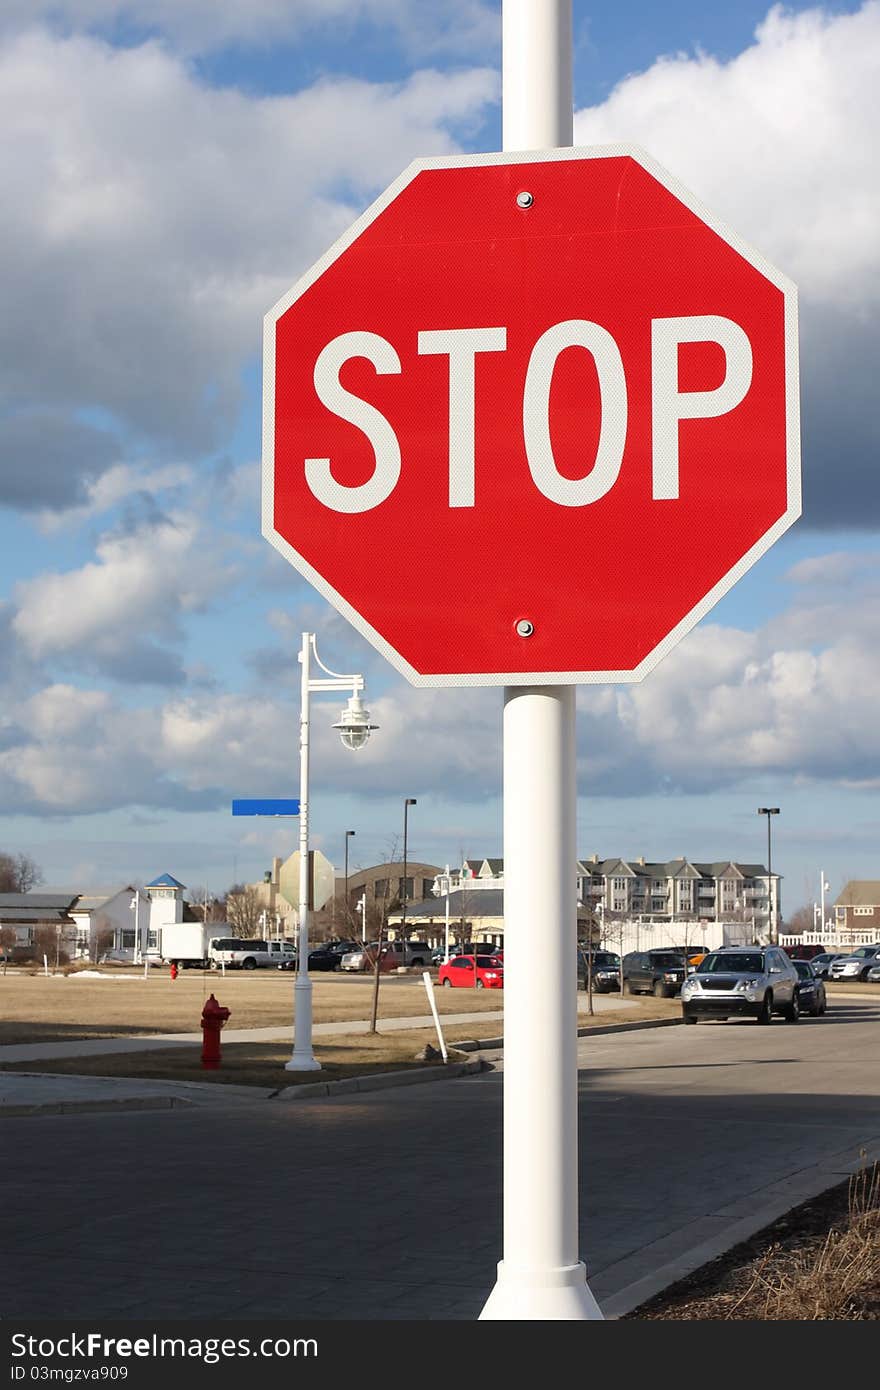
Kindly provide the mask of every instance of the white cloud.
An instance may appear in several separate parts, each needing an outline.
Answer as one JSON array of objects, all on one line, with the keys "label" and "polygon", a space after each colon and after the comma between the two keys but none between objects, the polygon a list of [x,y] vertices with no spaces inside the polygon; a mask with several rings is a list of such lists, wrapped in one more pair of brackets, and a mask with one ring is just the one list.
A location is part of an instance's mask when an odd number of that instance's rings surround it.
[{"label": "white cloud", "polygon": [[799,284],[805,520],[814,527],[876,527],[880,514],[875,462],[880,443],[875,404],[875,364],[880,353],[877,307],[880,300],[880,179],[876,154],[880,139],[880,2],[867,0],[855,14],[830,14],[819,8],[794,14],[776,5],[757,29],[753,44],[726,63],[705,54],[664,58],[620,83],[602,105],[575,114],[575,142],[588,145],[628,141],[642,145],[717,215]]},{"label": "white cloud", "polygon": [[234,573],[199,546],[199,527],[192,517],[178,516],[173,523],[165,520],[129,533],[102,536],[96,547],[97,559],[72,572],[44,574],[18,584],[16,591],[17,610],[11,626],[30,656],[53,660],[74,657],[81,670],[97,665],[125,678],[164,681],[169,679],[168,654],[151,643],[179,639],[181,616],[204,608]]},{"label": "white cloud", "polygon": [[152,41],[123,51],[91,37],[61,39],[33,29],[0,45],[0,176],[4,190],[4,216],[0,225],[0,285],[5,309],[0,324],[0,402],[68,409],[87,403],[143,438],[181,448],[213,448],[231,426],[240,400],[241,365],[261,352],[262,315],[413,155],[455,148],[455,130],[479,119],[497,94],[497,74],[480,68],[440,75],[422,70],[398,85],[327,79],[292,96],[258,97],[207,87],[186,64]]},{"label": "white cloud", "polygon": [[622,81],[602,106],[576,113],[575,143],[598,144],[630,139],[639,143],[798,283],[813,303],[829,302],[864,314],[880,297],[880,186],[875,155],[880,135],[880,104],[876,98],[880,52],[880,3],[868,0],[857,13],[832,16],[819,8],[795,14],[774,5],[756,32],[754,44],[725,64],[706,54],[659,59],[649,70]]},{"label": "white cloud", "polygon": [[120,463],[111,466],[96,479],[85,484],[84,490],[86,499],[81,506],[46,509],[38,515],[38,525],[44,534],[52,534],[106,513],[133,495],[147,493],[151,496],[164,491],[183,487],[192,481],[194,471],[189,465],[172,464],[156,467]]},{"label": "white cloud", "polygon": [[[869,583],[815,607],[812,590],[798,587],[790,609],[754,634],[707,623],[690,634],[640,686],[583,688],[578,691],[579,789],[581,796],[648,796],[661,791],[708,792],[767,776],[836,787],[880,783],[880,724],[876,717],[876,691],[880,682],[880,597]],[[23,808],[82,811],[125,805],[219,807],[233,795],[292,795],[298,786],[298,689],[273,683],[253,692],[194,691],[156,707],[134,707],[103,692],[55,682],[15,704],[15,718],[0,741],[0,799]],[[344,694],[314,698],[311,725],[313,764],[321,773],[315,796],[342,795],[365,804],[390,795],[446,796],[462,807],[495,799],[500,793],[502,702],[498,690],[413,690],[399,683],[383,694],[366,696],[378,732],[358,754],[344,750],[332,725],[345,701]]]},{"label": "white cloud", "polygon": [[195,52],[220,48],[233,42],[264,48],[279,41],[293,42],[305,35],[352,33],[360,25],[378,28],[386,42],[401,41],[407,49],[423,52],[452,52],[467,55],[498,40],[499,26],[497,7],[480,0],[372,0],[268,0],[186,0],[5,0],[1,23],[11,28],[42,21],[110,32],[121,22],[165,35]]}]

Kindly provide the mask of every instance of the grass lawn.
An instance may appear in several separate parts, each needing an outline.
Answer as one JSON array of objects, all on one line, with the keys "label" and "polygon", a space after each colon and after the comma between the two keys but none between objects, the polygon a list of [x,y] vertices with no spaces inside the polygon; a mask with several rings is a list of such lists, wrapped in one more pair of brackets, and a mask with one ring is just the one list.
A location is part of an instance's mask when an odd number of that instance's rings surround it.
[{"label": "grass lawn", "polygon": [[[52,976],[12,969],[0,978],[0,1045],[201,1031],[201,1010],[211,992],[231,1013],[228,1028],[282,1027],[292,1022],[295,974],[276,971],[233,972],[183,971],[174,982],[166,971],[153,970],[145,980],[141,971],[109,971],[100,979],[75,974]],[[312,974],[314,1022],[341,1022],[371,1017],[373,977]],[[379,1017],[423,1016],[429,1012],[428,996],[419,973],[404,977],[382,977],[379,992]],[[503,1007],[503,991],[457,989],[435,989],[438,1013],[500,1011]]]},{"label": "grass lawn", "polygon": [[[227,1028],[292,1027],[293,976],[277,972],[230,973],[224,978],[210,972],[183,972],[176,981],[156,972],[146,980],[130,971],[100,980],[10,972],[0,979],[0,1044],[65,1041],[180,1032],[200,1033],[200,1010],[211,991],[232,1012]],[[144,1052],[0,1064],[5,1071],[186,1080],[272,1087],[370,1074],[385,1070],[427,1065],[415,1058],[427,1043],[438,1046],[434,1027],[381,1031],[383,1017],[423,1017],[430,1011],[424,985],[419,975],[380,982],[378,1034],[314,1036],[314,1053],[322,1065],[322,1074],[285,1072],[291,1052],[290,1041],[222,1042],[222,1066],[216,1071],[201,1069],[199,1040]],[[436,989],[435,997],[440,1015],[468,1013],[486,1017],[444,1026],[444,1038],[451,1048],[458,1041],[494,1039],[502,1035],[503,992]],[[369,1018],[372,1004],[372,979],[313,976],[313,1021],[339,1023]],[[679,1017],[679,1001],[645,997],[620,1008],[604,1008],[591,1016],[579,1013],[579,1027],[600,1027],[647,1019]],[[582,991],[577,997],[582,1010],[587,1002]]]}]

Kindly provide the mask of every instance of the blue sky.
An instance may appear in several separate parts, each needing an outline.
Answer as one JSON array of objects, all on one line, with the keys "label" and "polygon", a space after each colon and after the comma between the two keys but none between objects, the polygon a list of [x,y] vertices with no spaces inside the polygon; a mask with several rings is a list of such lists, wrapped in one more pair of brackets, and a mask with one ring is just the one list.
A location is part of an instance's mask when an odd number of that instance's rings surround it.
[{"label": "blue sky", "polygon": [[[350,862],[371,865],[400,847],[403,797],[418,797],[409,822],[410,856],[438,863],[501,852],[500,691],[413,691],[260,537],[261,316],[415,156],[500,147],[499,5],[478,0],[262,0],[7,0],[0,15],[0,115],[3,120],[0,367],[0,848],[33,854],[50,883],[90,887],[169,872],[192,886],[259,878],[273,856],[295,848],[295,824],[232,821],[231,798],[297,792],[297,655],[303,630],[315,630],[322,659],[333,669],[362,671],[380,732],[362,755],[345,754],[329,727],[339,712],[334,699],[315,702],[313,772],[313,841],[341,865],[344,829],[355,829]],[[575,4],[575,140],[583,145],[636,140],[798,283],[800,293],[805,515],[641,686],[584,688],[579,695],[579,853],[762,860],[767,826],[756,807],[779,804],[772,851],[789,910],[815,898],[822,868],[837,892],[847,877],[878,878],[880,588],[875,387],[878,343],[880,4]]]}]

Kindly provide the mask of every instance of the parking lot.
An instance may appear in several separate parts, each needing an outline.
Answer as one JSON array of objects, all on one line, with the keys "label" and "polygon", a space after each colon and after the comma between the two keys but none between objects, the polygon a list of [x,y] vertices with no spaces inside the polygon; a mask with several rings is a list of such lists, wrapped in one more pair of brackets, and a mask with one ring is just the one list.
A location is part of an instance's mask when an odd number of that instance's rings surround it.
[{"label": "parking lot", "polygon": [[[193,1109],[13,1118],[1,1122],[16,1165],[16,1198],[0,1216],[7,1265],[0,1291],[6,1316],[361,1319],[472,1319],[486,1298],[501,1251],[501,1167],[502,1051],[492,1073],[420,1086],[288,1104],[266,1100]],[[825,1017],[761,1028],[746,1020],[583,1037],[579,1043],[580,1241],[592,1288],[609,1317],[626,1311],[653,1291],[840,1177],[880,1150],[880,1095],[876,1065],[880,996],[838,998]]]}]

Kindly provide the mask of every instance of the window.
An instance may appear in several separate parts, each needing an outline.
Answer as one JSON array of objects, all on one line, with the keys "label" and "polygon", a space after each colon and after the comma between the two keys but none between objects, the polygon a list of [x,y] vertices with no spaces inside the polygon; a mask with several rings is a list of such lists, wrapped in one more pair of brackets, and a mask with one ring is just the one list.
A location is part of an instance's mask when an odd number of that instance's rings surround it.
[{"label": "window", "polygon": [[413,895],[413,890],[414,880],[411,876],[405,879],[401,879],[399,883],[399,895],[408,897],[406,899],[412,899]]},{"label": "window", "polygon": [[159,944],[159,936],[158,929],[150,928],[147,933],[147,950],[158,950]]},{"label": "window", "polygon": [[859,916],[872,916],[874,913],[874,908],[871,906],[856,906],[854,909],[854,915]]},{"label": "window", "polygon": [[612,887],[615,893],[626,893],[628,882],[626,878],[614,878],[612,881]]},{"label": "window", "polygon": [[374,880],[374,896],[378,898],[385,898],[388,888],[388,880],[383,878]]},{"label": "window", "polygon": [[135,933],[133,929],[131,930],[122,930],[120,933],[120,949],[133,949],[135,945]]}]

